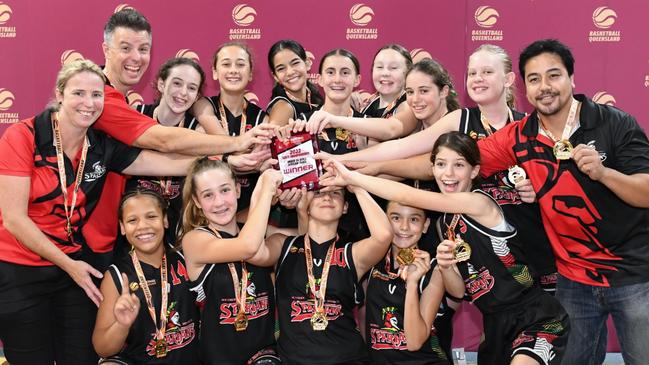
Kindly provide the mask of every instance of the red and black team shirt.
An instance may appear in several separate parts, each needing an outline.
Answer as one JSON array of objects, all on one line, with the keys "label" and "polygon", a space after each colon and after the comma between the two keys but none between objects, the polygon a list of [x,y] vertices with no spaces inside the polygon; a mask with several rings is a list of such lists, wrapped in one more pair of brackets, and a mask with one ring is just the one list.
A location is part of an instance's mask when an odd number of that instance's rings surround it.
[{"label": "red and black team shirt", "polygon": [[[31,183],[28,207],[28,216],[49,239],[60,249],[67,254],[79,251],[89,238],[82,235],[80,231],[87,217],[96,206],[105,182],[108,171],[120,172],[129,166],[140,153],[139,149],[129,147],[91,128],[87,133],[89,144],[83,178],[78,194],[76,206],[72,218],[74,244],[67,238],[65,213],[58,172],[56,152],[51,121],[51,111],[47,110],[36,117],[22,121],[8,128],[0,140],[0,174],[6,175],[30,177]],[[25,247],[11,234],[5,229],[0,216],[0,261],[32,266],[47,266],[52,264]],[[73,193],[76,169],[81,155],[80,150],[73,162],[64,156],[68,193],[71,198]]]},{"label": "red and black team shirt", "polygon": [[[120,174],[109,172],[97,209],[91,214],[83,228],[83,234],[86,238],[92,251],[99,253],[112,252],[117,235],[117,215],[118,205],[126,183],[126,177]],[[124,95],[108,84],[104,88],[104,109],[99,119],[94,123],[93,128],[100,130],[123,143],[131,145],[149,128],[158,124],[155,120],[138,112],[129,106]],[[99,271],[104,271],[106,267],[98,267]]]},{"label": "red and black team shirt", "polygon": [[[535,113],[518,122],[508,125],[490,137],[478,142],[482,157],[481,172],[485,177],[515,164],[524,168],[536,191],[544,225],[556,257],[559,273],[572,280],[585,284],[597,286],[615,286],[644,282],[649,279],[649,252],[646,248],[649,241],[649,209],[636,208],[624,202],[605,186],[582,173],[573,160],[557,161],[552,152],[553,141],[539,133],[539,119]],[[597,150],[604,165],[628,175],[639,173],[649,173],[649,140],[634,118],[614,107],[596,104],[582,95],[574,95],[582,104],[579,118],[580,126],[570,138],[571,145],[586,144]]]}]

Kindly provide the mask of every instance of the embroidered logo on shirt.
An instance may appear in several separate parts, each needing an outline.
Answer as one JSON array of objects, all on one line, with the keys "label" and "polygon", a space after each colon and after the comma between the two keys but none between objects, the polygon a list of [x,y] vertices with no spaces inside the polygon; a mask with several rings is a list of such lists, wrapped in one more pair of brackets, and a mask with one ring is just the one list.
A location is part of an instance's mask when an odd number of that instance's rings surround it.
[{"label": "embroidered logo on shirt", "polygon": [[87,182],[91,182],[96,180],[100,178],[106,173],[106,168],[100,164],[102,163],[98,161],[98,162],[94,163],[92,166],[93,171],[85,173],[84,176],[84,180]]}]

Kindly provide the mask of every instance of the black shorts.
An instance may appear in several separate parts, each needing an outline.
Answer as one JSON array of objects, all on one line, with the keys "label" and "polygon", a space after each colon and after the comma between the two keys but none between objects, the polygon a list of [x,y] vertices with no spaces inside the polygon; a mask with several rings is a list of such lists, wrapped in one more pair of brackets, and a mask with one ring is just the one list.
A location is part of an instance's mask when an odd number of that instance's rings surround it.
[{"label": "black shorts", "polygon": [[509,364],[513,356],[523,354],[532,357],[541,364],[560,364],[567,344],[569,329],[568,315],[558,301],[551,295],[539,289],[519,305],[497,313],[484,314],[483,319],[485,340],[481,343],[478,352],[478,364]]}]

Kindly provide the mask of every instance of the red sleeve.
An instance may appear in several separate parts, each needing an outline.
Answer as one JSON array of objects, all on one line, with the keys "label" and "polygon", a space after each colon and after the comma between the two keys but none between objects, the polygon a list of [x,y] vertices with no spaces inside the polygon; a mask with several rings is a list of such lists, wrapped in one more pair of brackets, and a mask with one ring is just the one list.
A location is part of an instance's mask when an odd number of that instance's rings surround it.
[{"label": "red sleeve", "polygon": [[480,174],[484,177],[490,176],[496,173],[507,169],[512,166],[516,165],[516,160],[513,149],[516,139],[517,127],[520,122],[515,122],[509,124],[488,137],[478,141],[478,146],[480,150],[481,158]]},{"label": "red sleeve", "polygon": [[114,138],[128,145],[132,145],[146,130],[155,125],[158,125],[156,121],[138,112],[130,107],[127,103],[123,94],[119,92],[111,86],[106,85],[104,89],[105,93],[104,108],[103,112],[99,119],[94,123],[94,128],[102,131]]},{"label": "red sleeve", "polygon": [[31,176],[32,171],[34,164],[34,150],[33,117],[32,119],[20,122],[13,125],[6,129],[0,140],[0,174],[14,176]]}]

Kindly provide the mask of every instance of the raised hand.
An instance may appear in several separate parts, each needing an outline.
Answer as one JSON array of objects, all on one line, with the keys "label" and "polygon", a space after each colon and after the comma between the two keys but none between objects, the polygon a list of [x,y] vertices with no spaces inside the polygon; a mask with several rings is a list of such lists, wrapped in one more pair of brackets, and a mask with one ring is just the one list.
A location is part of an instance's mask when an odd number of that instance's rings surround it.
[{"label": "raised hand", "polygon": [[456,245],[455,241],[448,240],[444,240],[437,246],[436,255],[437,265],[443,270],[450,268],[458,262],[454,257],[453,252]]},{"label": "raised hand", "polygon": [[121,294],[117,299],[113,311],[115,317],[118,323],[126,327],[130,327],[137,317],[140,307],[140,301],[136,294],[130,292],[129,283],[126,274],[122,273]]},{"label": "raised hand", "polygon": [[431,263],[430,255],[428,252],[417,249],[414,250],[415,261],[402,270],[401,275],[402,279],[408,283],[417,285],[419,281],[431,268]]}]

